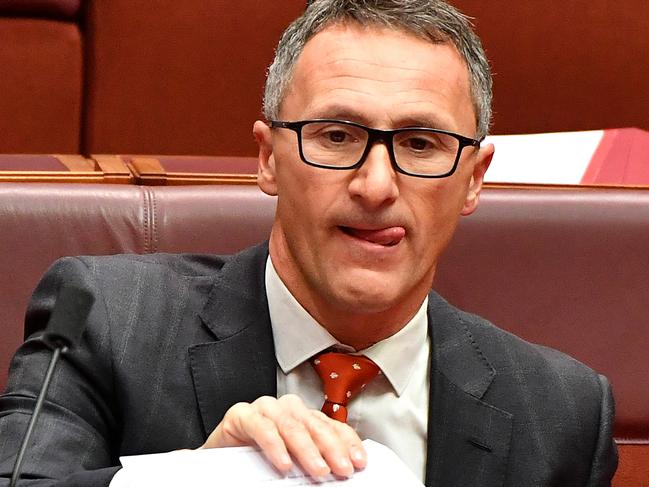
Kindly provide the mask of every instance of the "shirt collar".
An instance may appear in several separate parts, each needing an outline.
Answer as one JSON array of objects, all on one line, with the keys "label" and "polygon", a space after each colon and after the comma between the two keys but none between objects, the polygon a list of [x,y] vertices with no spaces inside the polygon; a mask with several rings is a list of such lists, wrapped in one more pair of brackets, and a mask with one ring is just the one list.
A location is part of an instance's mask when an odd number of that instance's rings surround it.
[{"label": "shirt collar", "polygon": [[416,359],[422,347],[428,347],[427,338],[428,334],[427,309],[428,298],[426,297],[416,314],[403,328],[393,335],[376,343],[361,352],[375,362],[379,367],[399,396],[402,394],[408,384],[417,363]]},{"label": "shirt collar", "polygon": [[[286,374],[318,353],[332,347],[348,352],[356,352],[353,348],[339,342],[307,312],[293,296],[281,280],[276,271],[269,255],[265,272],[265,283],[276,356],[280,368]],[[413,318],[397,333],[365,349],[357,352],[373,360],[379,367],[399,396],[404,391],[414,370],[415,362],[412,358],[417,356],[421,347],[426,346],[428,330],[426,313],[428,298],[426,298]]]},{"label": "shirt collar", "polygon": [[279,366],[286,375],[293,369],[316,354],[338,343],[336,339],[313,318],[298,302],[286,287],[277,274],[269,256],[267,261],[265,273],[265,283],[276,356]]}]

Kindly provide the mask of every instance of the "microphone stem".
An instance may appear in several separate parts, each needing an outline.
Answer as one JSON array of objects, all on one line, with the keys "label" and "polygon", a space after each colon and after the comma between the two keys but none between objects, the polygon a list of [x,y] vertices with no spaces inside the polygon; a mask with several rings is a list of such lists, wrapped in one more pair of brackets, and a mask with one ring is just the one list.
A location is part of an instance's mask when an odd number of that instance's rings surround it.
[{"label": "microphone stem", "polygon": [[10,487],[15,487],[20,476],[23,459],[25,453],[34,428],[43,405],[53,374],[56,365],[61,354],[68,350],[66,346],[54,348],[53,354],[51,358],[49,366],[38,397],[26,432],[14,464]]}]

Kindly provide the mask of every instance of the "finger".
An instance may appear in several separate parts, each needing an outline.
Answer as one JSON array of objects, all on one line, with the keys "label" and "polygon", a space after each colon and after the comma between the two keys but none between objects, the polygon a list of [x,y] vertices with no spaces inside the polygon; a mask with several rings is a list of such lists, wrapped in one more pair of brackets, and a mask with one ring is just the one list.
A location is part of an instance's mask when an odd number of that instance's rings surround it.
[{"label": "finger", "polygon": [[[333,436],[327,432],[327,428],[318,429],[313,431],[313,435],[317,436],[316,444],[318,443],[326,461],[331,465],[336,465],[332,470],[339,475],[347,475],[353,473],[353,470],[357,470],[364,469],[367,464],[367,454],[360,438],[354,429],[347,424],[331,419],[319,411],[313,411],[312,414],[324,422],[328,427],[333,429]],[[319,436],[324,431],[327,436]],[[334,438],[335,443],[331,445],[332,438]],[[351,461],[351,468],[348,466]]]},{"label": "finger", "polygon": [[309,430],[305,424],[306,419],[310,415],[308,413],[296,416],[290,415],[286,415],[278,421],[277,426],[280,434],[288,450],[306,473],[315,478],[321,478],[329,474],[331,470],[314,441]]},{"label": "finger", "polygon": [[349,457],[355,469],[364,469],[367,464],[367,454],[360,438],[354,429],[347,424],[332,420],[331,420],[338,431],[338,435],[340,438],[342,443],[347,445],[349,453]]},{"label": "finger", "polygon": [[201,449],[208,448],[215,448],[237,446],[241,446],[249,444],[240,427],[240,418],[251,414],[251,408],[249,403],[237,403],[227,411],[222,420],[212,432],[206,441],[201,447]]},{"label": "finger", "polygon": [[[310,421],[307,423],[311,437],[325,460],[330,467],[332,472],[340,476],[350,477],[354,471],[354,465],[352,461],[350,448],[351,444],[351,438],[356,435],[348,426],[327,417],[318,411],[312,412]],[[347,429],[351,430],[351,434],[348,434]]]},{"label": "finger", "polygon": [[[320,456],[327,465],[329,470],[340,476],[351,476],[356,468],[361,469],[365,467],[367,461],[366,454],[360,439],[354,430],[349,425],[331,419],[321,412],[308,409],[299,396],[286,395],[279,399],[280,409],[284,415],[288,414],[300,424],[306,426],[308,437],[303,437],[301,431],[296,431],[294,438],[284,434],[280,426],[280,433],[287,444],[289,450],[308,473],[315,475],[306,464],[309,460],[304,457],[308,455],[321,466],[319,459]],[[315,452],[315,448],[319,452],[319,458]],[[287,419],[286,423],[290,425]]]},{"label": "finger", "polygon": [[266,457],[280,472],[285,473],[289,471],[293,464],[284,440],[280,434],[276,422],[276,418],[281,416],[281,408],[276,398],[263,396],[251,403],[244,414],[237,415],[238,422],[234,424],[236,432],[241,434],[246,444],[254,444],[260,448]]},{"label": "finger", "polygon": [[323,477],[330,473],[331,469],[315,444],[305,423],[310,420],[312,411],[308,409],[300,397],[292,394],[287,394],[276,400],[272,398],[255,401],[254,406],[263,416],[272,421],[286,449],[295,459],[306,473],[315,478]]},{"label": "finger", "polygon": [[259,447],[270,462],[281,472],[286,473],[294,465],[274,422],[259,412],[259,404],[238,403],[230,408],[226,413],[222,421],[215,429],[201,448],[213,448],[248,445],[255,445]]},{"label": "finger", "polygon": [[292,468],[293,463],[286,446],[284,438],[281,436],[276,424],[270,419],[257,412],[241,425],[245,433],[261,450],[270,463],[282,473],[286,473]]}]

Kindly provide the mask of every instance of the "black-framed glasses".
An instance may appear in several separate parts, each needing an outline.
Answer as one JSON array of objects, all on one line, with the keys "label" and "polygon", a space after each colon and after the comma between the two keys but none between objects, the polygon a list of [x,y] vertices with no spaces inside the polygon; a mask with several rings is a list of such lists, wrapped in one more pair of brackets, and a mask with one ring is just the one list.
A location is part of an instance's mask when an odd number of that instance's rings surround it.
[{"label": "black-framed glasses", "polygon": [[392,165],[396,171],[411,176],[429,178],[441,178],[451,176],[456,169],[463,149],[469,146],[478,148],[483,139],[477,140],[444,130],[420,127],[409,127],[390,130],[380,130],[349,121],[330,119],[317,119],[290,122],[273,120],[269,122],[271,127],[289,129],[297,133],[299,153],[302,161],[311,166],[333,169],[353,169],[361,166],[375,143],[381,141],[386,144]]}]

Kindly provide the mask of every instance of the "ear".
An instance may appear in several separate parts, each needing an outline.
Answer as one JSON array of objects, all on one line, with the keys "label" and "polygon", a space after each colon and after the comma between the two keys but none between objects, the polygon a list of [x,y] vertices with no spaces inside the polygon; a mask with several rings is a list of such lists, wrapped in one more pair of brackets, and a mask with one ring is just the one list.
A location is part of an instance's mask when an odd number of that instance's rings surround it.
[{"label": "ear", "polygon": [[257,183],[261,190],[265,193],[272,196],[277,196],[277,190],[275,164],[272,142],[272,132],[269,126],[262,121],[258,120],[253,124],[253,134],[259,148],[258,155],[258,170]]},{"label": "ear", "polygon": [[489,144],[480,148],[476,157],[471,178],[466,197],[461,213],[464,216],[469,215],[474,212],[478,205],[480,192],[483,184],[485,174],[492,160],[494,152],[494,148],[493,144]]}]

